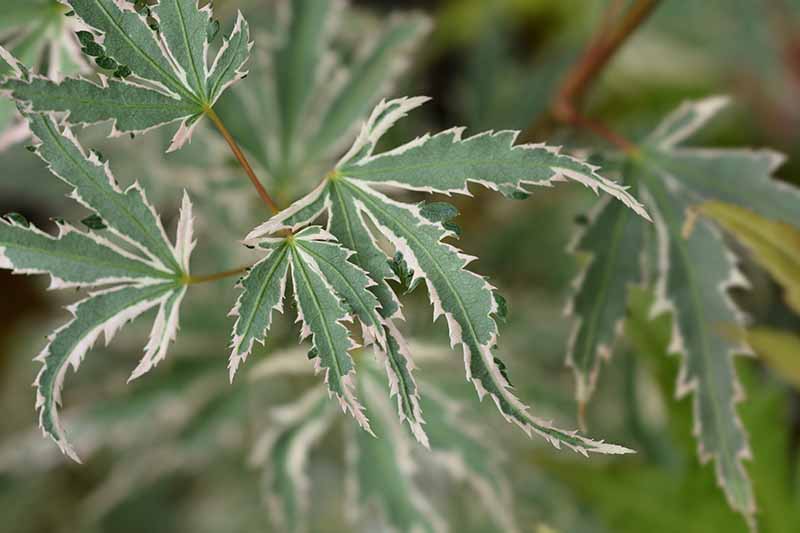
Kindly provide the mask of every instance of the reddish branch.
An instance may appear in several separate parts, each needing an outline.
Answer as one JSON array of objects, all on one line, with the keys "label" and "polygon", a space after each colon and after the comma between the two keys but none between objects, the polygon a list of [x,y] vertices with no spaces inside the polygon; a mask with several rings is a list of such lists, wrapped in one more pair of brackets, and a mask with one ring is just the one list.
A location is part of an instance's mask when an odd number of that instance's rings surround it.
[{"label": "reddish branch", "polygon": [[[601,73],[622,46],[649,17],[659,4],[660,0],[637,0],[617,25],[604,23],[581,58],[567,75],[553,103],[551,110],[552,117],[557,121],[586,129],[604,138],[625,152],[632,152],[636,146],[601,122],[584,117],[580,111],[586,94]],[[615,1],[610,8],[611,17],[618,10],[619,4]]]}]

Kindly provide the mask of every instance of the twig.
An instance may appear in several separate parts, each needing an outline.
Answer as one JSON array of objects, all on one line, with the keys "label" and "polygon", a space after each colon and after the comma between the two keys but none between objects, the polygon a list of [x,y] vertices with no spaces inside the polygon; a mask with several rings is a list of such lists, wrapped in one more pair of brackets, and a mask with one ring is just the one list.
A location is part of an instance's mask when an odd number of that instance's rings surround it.
[{"label": "twig", "polygon": [[271,209],[273,213],[277,213],[281,210],[276,203],[267,192],[256,175],[246,157],[220,118],[212,108],[207,108],[206,113],[211,120],[225,139],[234,155],[247,174],[262,200]]},{"label": "twig", "polygon": [[[590,119],[582,115],[581,110],[584,98],[589,89],[620,48],[649,17],[659,5],[660,0],[637,0],[618,25],[614,26],[607,21],[603,23],[597,36],[593,38],[584,54],[567,75],[553,102],[551,113],[552,118],[559,122],[583,128],[605,139],[626,153],[636,152],[636,145],[622,136],[600,121]],[[619,10],[619,3],[615,2],[610,5],[611,16]]]},{"label": "twig", "polygon": [[568,123],[574,121],[574,117],[578,114],[585,94],[597,77],[603,70],[621,47],[648,18],[659,4],[660,0],[638,0],[629,10],[619,25],[612,29],[608,36],[597,40],[587,49],[582,58],[569,73],[554,102],[553,109],[553,115],[557,120]]},{"label": "twig", "polygon": [[235,269],[203,276],[192,276],[187,279],[187,284],[190,285],[213,282],[232,277],[245,273],[251,266],[246,266]]}]

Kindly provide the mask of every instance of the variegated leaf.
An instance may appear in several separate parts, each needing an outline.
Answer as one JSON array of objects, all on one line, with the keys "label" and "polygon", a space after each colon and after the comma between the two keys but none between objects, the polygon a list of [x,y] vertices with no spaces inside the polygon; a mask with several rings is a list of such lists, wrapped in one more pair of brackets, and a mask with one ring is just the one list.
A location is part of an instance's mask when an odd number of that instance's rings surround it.
[{"label": "variegated leaf", "polygon": [[84,233],[65,222],[58,222],[59,234],[54,237],[17,217],[10,216],[0,221],[0,267],[11,269],[20,274],[49,274],[51,278],[51,288],[94,287],[116,283],[153,283],[173,279],[174,275],[170,271],[158,268],[116,245],[96,232]]},{"label": "variegated leaf", "polygon": [[423,425],[427,422],[423,419],[420,390],[412,373],[416,368],[412,359],[411,351],[405,339],[391,320],[387,320],[384,327],[387,338],[386,350],[380,354],[384,361],[391,396],[396,397],[398,415],[401,423],[407,422],[413,434],[419,443],[428,449],[430,446],[429,439]]},{"label": "variegated leaf", "polygon": [[102,162],[96,152],[86,154],[69,128],[61,129],[50,116],[33,114],[29,116],[29,123],[33,134],[41,143],[37,148],[37,153],[47,164],[52,173],[72,188],[70,197],[94,212],[109,225],[109,229],[118,237],[140,251],[157,268],[180,271],[181,267],[170,244],[160,220],[153,207],[147,201],[143,190],[137,182],[123,192],[112,174],[108,162]]},{"label": "variegated leaf", "polygon": [[210,5],[200,9],[198,0],[162,0],[153,8],[112,0],[63,0],[92,31],[83,34],[83,52],[96,58],[97,65],[115,75],[111,78],[101,77],[100,85],[82,78],[69,78],[60,83],[36,76],[30,79],[10,78],[0,83],[0,87],[34,111],[54,111],[67,112],[71,123],[84,125],[107,121],[114,122],[113,135],[142,132],[180,120],[181,125],[170,146],[170,151],[178,149],[189,140],[199,119],[210,111],[222,93],[246,74],[242,69],[248,58],[251,45],[248,26],[240,13],[233,31],[225,41],[213,62],[208,61],[208,28],[213,16]]},{"label": "variegated leaf", "polygon": [[[481,398],[488,394],[508,421],[515,422],[529,434],[537,433],[557,447],[564,445],[581,453],[628,453],[625,448],[594,441],[554,427],[548,422],[530,415],[526,406],[511,392],[504,366],[493,352],[498,334],[494,316],[498,311],[494,288],[483,278],[465,269],[472,259],[442,240],[457,235],[439,219],[429,220],[420,206],[399,203],[376,191],[374,185],[387,184],[439,192],[467,192],[467,182],[490,183],[491,176],[501,175],[491,187],[509,192],[522,189],[524,184],[551,184],[561,176],[568,176],[592,188],[607,190],[642,216],[647,216],[641,205],[620,186],[596,175],[596,168],[542,147],[512,147],[515,134],[483,135],[472,146],[454,133],[441,144],[449,134],[415,141],[400,149],[377,156],[372,155],[378,141],[396,122],[424,103],[427,98],[403,98],[379,104],[366,123],[352,148],[316,190],[251,232],[246,239],[257,242],[279,231],[294,231],[311,223],[324,213],[328,214],[328,230],[345,246],[356,252],[352,259],[378,284],[373,287],[386,317],[394,316],[400,305],[385,280],[397,278],[387,263],[387,253],[377,242],[375,231],[389,242],[402,257],[409,272],[409,287],[425,280],[434,309],[434,319],[444,315],[450,330],[452,347],[462,346],[468,380],[473,382]],[[400,413],[421,436],[422,420],[414,406],[418,393],[412,379],[397,382],[403,389],[400,396],[409,398]],[[409,358],[391,355],[389,377],[410,376]],[[370,178],[371,163],[381,161],[386,172],[395,172],[390,179]],[[478,160],[470,160],[466,154],[473,147],[479,150]],[[418,150],[416,163],[411,164],[404,156]],[[416,187],[425,179],[430,179],[425,187]]]},{"label": "variegated leaf", "polygon": [[309,227],[290,239],[291,253],[290,258],[293,287],[298,310],[298,320],[301,324],[301,339],[312,337],[312,358],[317,372],[322,372],[329,391],[336,396],[343,410],[350,413],[367,432],[372,432],[363,407],[355,397],[355,368],[349,352],[358,346],[352,338],[344,322],[352,320],[352,312],[345,307],[343,297],[337,293],[315,258],[306,249],[303,243],[311,243],[331,239],[330,235],[320,228]]},{"label": "variegated leaf", "polygon": [[[732,506],[753,525],[756,506],[752,486],[742,461],[750,456],[748,438],[734,406],[744,397],[736,374],[732,356],[737,353],[750,353],[749,347],[724,332],[735,326],[743,326],[744,318],[727,293],[729,288],[747,286],[718,230],[708,222],[697,219],[697,209],[707,202],[720,201],[748,209],[781,222],[800,226],[800,191],[771,177],[784,156],[767,150],[689,148],[680,146],[708,123],[728,103],[725,98],[715,97],[686,103],[666,118],[642,144],[631,161],[631,179],[640,183],[649,207],[656,215],[657,253],[646,252],[657,273],[658,301],[652,312],[672,311],[674,328],[671,349],[681,354],[683,362],[678,388],[679,397],[694,393],[695,427],[702,462],[714,459],[718,480]],[[618,293],[613,301],[621,302],[626,269],[613,279]],[[619,316],[619,304],[614,310],[607,301],[599,314]],[[645,242],[654,241],[646,230]],[[614,334],[606,325],[605,337]]]},{"label": "variegated leaf", "polygon": [[[3,15],[0,24],[0,45],[34,72],[42,74],[53,80],[88,71],[89,67],[80,54],[80,45],[74,33],[79,27],[74,18],[65,16],[68,9],[55,0],[7,0],[3,6]],[[18,113],[16,107],[12,101],[1,99],[0,104],[0,152],[11,145],[28,139],[29,133],[26,122]],[[6,61],[0,53],[0,78],[14,73],[13,65]]]},{"label": "variegated leaf", "polygon": [[724,329],[745,322],[727,292],[730,287],[747,286],[718,230],[706,221],[696,221],[696,209],[705,202],[717,200],[748,208],[757,213],[789,224],[800,225],[800,191],[772,178],[772,172],[784,161],[781,155],[771,151],[683,148],[679,146],[707,124],[726,105],[727,99],[715,97],[686,103],[668,117],[644,142],[635,161],[637,178],[643,183],[658,219],[658,300],[653,312],[670,309],[674,314],[673,350],[680,353],[684,361],[678,385],[679,397],[694,392],[695,427],[702,462],[714,459],[718,480],[732,506],[753,525],[756,506],[752,486],[742,461],[750,456],[747,436],[734,406],[744,397],[731,356],[737,353],[750,353],[749,347],[725,334]]},{"label": "variegated leaf", "polygon": [[313,448],[319,445],[335,418],[323,388],[319,387],[310,390],[295,403],[270,409],[270,428],[257,440],[252,456],[252,462],[263,469],[263,491],[272,522],[279,531],[301,533],[308,531],[308,519],[311,509],[311,482],[307,470],[309,458]]},{"label": "variegated leaf", "polygon": [[[357,208],[353,197],[342,192],[336,183],[324,183],[320,187],[252,232],[248,238],[253,238],[265,232],[271,233],[285,226],[295,229],[316,219],[327,209],[328,215],[328,230],[344,248],[355,252],[349,257],[350,261],[365,271],[368,277],[362,278],[361,291],[345,287],[336,289],[359,315],[365,337],[377,335],[377,340],[382,341],[375,347],[385,361],[390,383],[390,393],[397,397],[399,415],[402,421],[407,421],[418,440],[427,447],[427,438],[422,426],[424,422],[419,404],[419,392],[412,373],[414,366],[402,335],[393,323],[392,319],[401,316],[399,301],[386,280],[397,279],[387,261],[386,253],[381,249],[368,225],[364,213]],[[360,300],[366,300],[373,312],[365,312],[364,305]],[[342,266],[348,268],[346,262],[341,262]],[[342,276],[328,276],[335,279]]]},{"label": "variegated leaf", "polygon": [[782,154],[769,150],[698,148],[681,146],[720,112],[728,102],[724,97],[712,97],[704,100],[685,103],[665,119],[642,146],[642,161],[655,174],[667,176],[679,182],[691,193],[693,201],[700,203],[706,200],[716,200],[749,209],[762,216],[800,227],[800,190],[773,178],[773,174],[786,158]]},{"label": "variegated leaf", "polygon": [[684,233],[686,211],[692,204],[684,187],[672,181],[652,177],[645,168],[642,175],[655,208],[660,255],[658,269],[657,300],[652,311],[653,315],[669,310],[674,314],[672,341],[669,352],[681,354],[683,361],[677,387],[679,398],[694,393],[695,428],[701,461],[714,459],[718,479],[732,507],[752,520],[755,509],[753,490],[742,461],[750,457],[748,438],[734,406],[744,397],[733,363],[733,354],[748,352],[750,348],[724,334],[725,327],[741,323],[743,319],[727,292],[730,288],[747,286],[718,230],[705,221],[697,222],[688,238]]},{"label": "variegated leaf", "polygon": [[102,332],[108,343],[120,328],[149,309],[158,307],[158,313],[142,360],[130,379],[140,376],[164,359],[169,345],[177,335],[179,310],[189,279],[189,261],[194,247],[192,205],[185,193],[175,243],[170,243],[159,217],[138,185],[122,191],[117,184],[108,164],[102,164],[97,153],[87,155],[68,129],[63,131],[48,115],[32,115],[27,118],[36,139],[34,150],[56,176],[72,187],[71,197],[93,212],[103,224],[96,224],[112,233],[120,244],[93,231],[83,233],[64,223],[59,223],[59,235],[54,237],[36,229],[18,216],[0,222],[0,267],[24,274],[50,274],[53,288],[74,287],[97,287],[102,289],[69,308],[74,318],[50,336],[50,342],[37,358],[43,365],[36,382],[40,425],[45,433],[53,438],[64,453],[77,460],[77,455],[70,445],[59,420],[58,410],[64,378],[69,367],[76,370]]},{"label": "variegated leaf", "polygon": [[335,395],[344,411],[349,411],[365,430],[370,431],[368,421],[354,393],[355,368],[349,352],[357,346],[344,322],[351,322],[354,314],[361,320],[365,339],[383,339],[383,330],[377,300],[367,288],[371,282],[365,273],[347,260],[350,253],[333,241],[333,236],[320,227],[310,227],[281,239],[269,239],[262,245],[271,248],[270,254],[250,271],[241,282],[244,291],[232,313],[239,316],[233,332],[233,351],[230,366],[232,376],[250,351],[255,340],[263,343],[268,328],[272,309],[281,306],[288,272],[290,272],[297,311],[297,320],[301,325],[301,341],[311,336],[312,346],[309,358],[313,360],[315,370],[322,373],[331,394]]},{"label": "variegated leaf", "polygon": [[69,308],[74,318],[48,338],[50,342],[37,358],[43,366],[35,382],[37,393],[36,405],[40,415],[40,426],[45,434],[51,437],[66,455],[79,462],[78,456],[69,443],[59,418],[59,407],[61,403],[61,392],[67,371],[71,366],[75,372],[102,332],[108,343],[120,328],[146,311],[158,305],[179,287],[179,283],[161,283],[148,285],[129,285],[92,294],[90,297]]},{"label": "variegated leaf", "polygon": [[[618,199],[645,219],[650,219],[642,205],[620,185],[604,178],[597,173],[598,167],[559,153],[558,149],[543,145],[515,145],[519,131],[485,132],[463,140],[464,128],[455,128],[432,136],[426,135],[394,150],[376,155],[356,151],[353,157],[336,168],[345,176],[370,184],[382,184],[432,193],[469,194],[468,183],[476,183],[509,196],[531,192],[525,187],[538,186],[552,187],[555,182],[571,180],[582,184],[597,192],[601,190]],[[378,118],[375,125],[366,124],[364,137],[375,136],[366,146],[373,146],[380,136],[381,124],[387,118]]]},{"label": "variegated leaf", "polygon": [[473,260],[442,240],[454,235],[440,224],[431,222],[421,215],[419,207],[396,202],[356,180],[341,178],[334,185],[351,197],[359,208],[404,257],[413,272],[412,284],[417,279],[425,281],[434,310],[434,319],[444,316],[450,330],[452,347],[462,346],[468,381],[473,382],[481,398],[488,394],[506,419],[517,424],[528,434],[537,433],[557,447],[563,444],[581,453],[627,453],[625,448],[586,439],[574,433],[560,430],[528,413],[528,408],[512,393],[502,365],[493,352],[497,337],[497,326],[493,317],[497,310],[494,288],[482,277],[464,269]]},{"label": "variegated leaf", "polygon": [[317,240],[297,239],[297,248],[311,259],[333,289],[349,307],[349,311],[360,321],[364,346],[375,344],[385,351],[387,343],[380,311],[380,304],[374,294],[368,290],[374,283],[366,273],[350,261],[355,252],[347,250],[335,242]]},{"label": "variegated leaf", "polygon": [[[564,314],[576,317],[568,349],[567,363],[575,372],[577,401],[582,405],[588,402],[595,388],[602,361],[610,359],[617,339],[621,333],[625,317],[628,286],[642,284],[644,280],[643,252],[645,235],[648,229],[645,223],[622,204],[607,198],[600,202],[591,217],[587,228],[579,234],[570,248],[575,252],[586,255],[588,262],[574,282],[575,292]],[[633,191],[638,189],[634,184]]]},{"label": "variegated leaf", "polygon": [[433,507],[429,496],[422,491],[419,481],[415,478],[419,465],[414,454],[414,443],[398,422],[393,409],[379,383],[364,369],[359,378],[359,392],[369,407],[377,439],[353,427],[347,428],[347,496],[346,514],[356,527],[410,533],[415,532],[438,533],[448,530],[446,522]]},{"label": "variegated leaf", "polygon": [[241,363],[243,363],[253,348],[254,342],[264,343],[265,336],[271,325],[273,310],[283,311],[283,302],[290,261],[290,249],[285,242],[270,251],[265,258],[252,267],[240,283],[242,292],[230,315],[238,317],[233,331],[232,352],[229,364],[230,378],[233,379]]}]

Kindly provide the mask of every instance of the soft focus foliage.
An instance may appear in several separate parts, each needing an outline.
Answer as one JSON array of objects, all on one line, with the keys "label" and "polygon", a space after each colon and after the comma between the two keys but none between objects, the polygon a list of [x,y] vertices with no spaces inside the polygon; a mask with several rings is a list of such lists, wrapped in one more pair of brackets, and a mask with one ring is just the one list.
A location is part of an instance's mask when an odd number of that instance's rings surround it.
[{"label": "soft focus foliage", "polygon": [[[0,397],[0,510],[10,532],[425,531],[616,532],[733,531],[795,532],[800,526],[797,484],[800,425],[799,196],[797,187],[800,2],[763,0],[665,2],[615,57],[586,100],[585,112],[636,144],[625,154],[588,130],[557,125],[547,118],[553,94],[593,34],[634,0],[420,0],[399,4],[376,0],[216,0],[213,9],[202,0],[39,0],[6,2],[0,15],[0,236],[0,268],[27,276],[0,275]],[[282,211],[268,216],[215,124],[223,122]],[[548,443],[580,452],[638,452],[609,457],[558,452]],[[558,428],[578,426],[623,448]],[[67,461],[43,431],[83,465]],[[212,282],[204,274],[229,271],[234,274]],[[25,355],[41,350],[40,366]]]}]

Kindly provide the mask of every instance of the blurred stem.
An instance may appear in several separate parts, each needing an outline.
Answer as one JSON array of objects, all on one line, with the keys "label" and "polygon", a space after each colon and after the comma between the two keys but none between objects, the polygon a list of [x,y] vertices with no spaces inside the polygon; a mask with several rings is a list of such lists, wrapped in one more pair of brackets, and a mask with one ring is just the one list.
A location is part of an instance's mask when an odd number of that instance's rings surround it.
[{"label": "blurred stem", "polygon": [[245,266],[239,268],[221,272],[203,276],[191,276],[187,279],[186,284],[191,285],[213,282],[243,274],[251,267],[249,266]]},{"label": "blurred stem", "polygon": [[553,114],[557,120],[565,122],[572,122],[579,113],[585,95],[599,75],[622,46],[649,17],[659,4],[660,0],[638,0],[628,11],[619,24],[609,30],[601,29],[601,33],[609,31],[607,36],[600,35],[587,49],[582,57],[568,74],[555,100],[553,107]]},{"label": "blurred stem", "polygon": [[276,214],[281,210],[262,185],[244,154],[213,108],[209,107],[205,110],[207,115],[217,128],[229,146],[232,152],[250,179],[264,203]]},{"label": "blurred stem", "polygon": [[601,122],[585,117],[581,111],[586,94],[600,75],[620,49],[635,32],[653,14],[661,0],[637,0],[627,11],[620,22],[615,25],[607,22],[620,11],[620,2],[612,1],[607,19],[601,26],[582,56],[569,72],[554,100],[551,110],[551,115],[556,121],[582,128],[604,138],[609,142],[628,154],[636,152],[636,145]]}]

